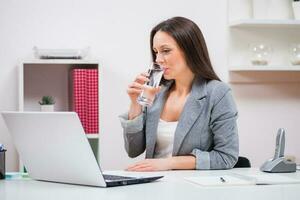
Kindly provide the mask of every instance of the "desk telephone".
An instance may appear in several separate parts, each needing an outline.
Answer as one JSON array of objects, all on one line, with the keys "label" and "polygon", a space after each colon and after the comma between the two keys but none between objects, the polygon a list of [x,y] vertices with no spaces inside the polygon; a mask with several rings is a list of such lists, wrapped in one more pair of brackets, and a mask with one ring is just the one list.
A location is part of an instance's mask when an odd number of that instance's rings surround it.
[{"label": "desk telephone", "polygon": [[260,168],[261,171],[273,173],[295,172],[296,172],[296,163],[288,160],[284,158],[285,142],[285,130],[282,128],[280,128],[277,133],[276,141],[276,145],[274,157],[266,161]]}]

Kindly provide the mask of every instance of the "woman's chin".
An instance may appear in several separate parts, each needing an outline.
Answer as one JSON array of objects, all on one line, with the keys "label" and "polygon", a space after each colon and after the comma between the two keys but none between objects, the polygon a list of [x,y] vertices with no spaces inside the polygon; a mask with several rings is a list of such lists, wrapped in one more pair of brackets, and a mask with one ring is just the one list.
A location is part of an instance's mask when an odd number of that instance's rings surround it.
[{"label": "woman's chin", "polygon": [[165,75],[162,77],[166,80],[173,80],[173,78],[171,76]]}]

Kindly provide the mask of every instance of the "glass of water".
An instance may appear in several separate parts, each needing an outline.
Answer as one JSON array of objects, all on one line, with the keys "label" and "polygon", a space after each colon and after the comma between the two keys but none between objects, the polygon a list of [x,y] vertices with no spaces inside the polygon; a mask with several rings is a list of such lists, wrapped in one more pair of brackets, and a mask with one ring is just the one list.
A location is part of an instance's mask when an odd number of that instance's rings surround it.
[{"label": "glass of water", "polygon": [[145,106],[151,106],[155,98],[157,88],[158,88],[164,72],[163,68],[158,64],[156,63],[152,63],[150,68],[148,71],[148,77],[149,81],[145,83],[142,91],[140,95],[138,96],[137,101],[140,105]]}]

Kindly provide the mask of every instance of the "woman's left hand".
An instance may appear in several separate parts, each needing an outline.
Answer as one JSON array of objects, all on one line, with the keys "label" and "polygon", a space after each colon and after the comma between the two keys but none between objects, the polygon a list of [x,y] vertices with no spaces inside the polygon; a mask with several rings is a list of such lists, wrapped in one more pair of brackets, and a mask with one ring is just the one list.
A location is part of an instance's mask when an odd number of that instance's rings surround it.
[{"label": "woman's left hand", "polygon": [[158,171],[171,170],[171,166],[170,159],[166,158],[161,158],[163,159],[146,159],[138,162],[128,167],[126,170],[131,171]]}]

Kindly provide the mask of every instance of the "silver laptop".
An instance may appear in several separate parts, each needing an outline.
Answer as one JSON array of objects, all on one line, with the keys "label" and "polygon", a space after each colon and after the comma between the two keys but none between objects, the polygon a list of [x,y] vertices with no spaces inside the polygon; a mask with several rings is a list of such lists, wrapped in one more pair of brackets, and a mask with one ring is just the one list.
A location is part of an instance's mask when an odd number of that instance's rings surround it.
[{"label": "silver laptop", "polygon": [[150,182],[162,178],[162,176],[146,177],[131,177],[107,175],[103,174],[99,166],[93,153],[78,116],[75,112],[1,112],[2,115],[11,135],[17,150],[23,163],[31,178],[38,180],[85,185],[105,187],[144,183]]}]

